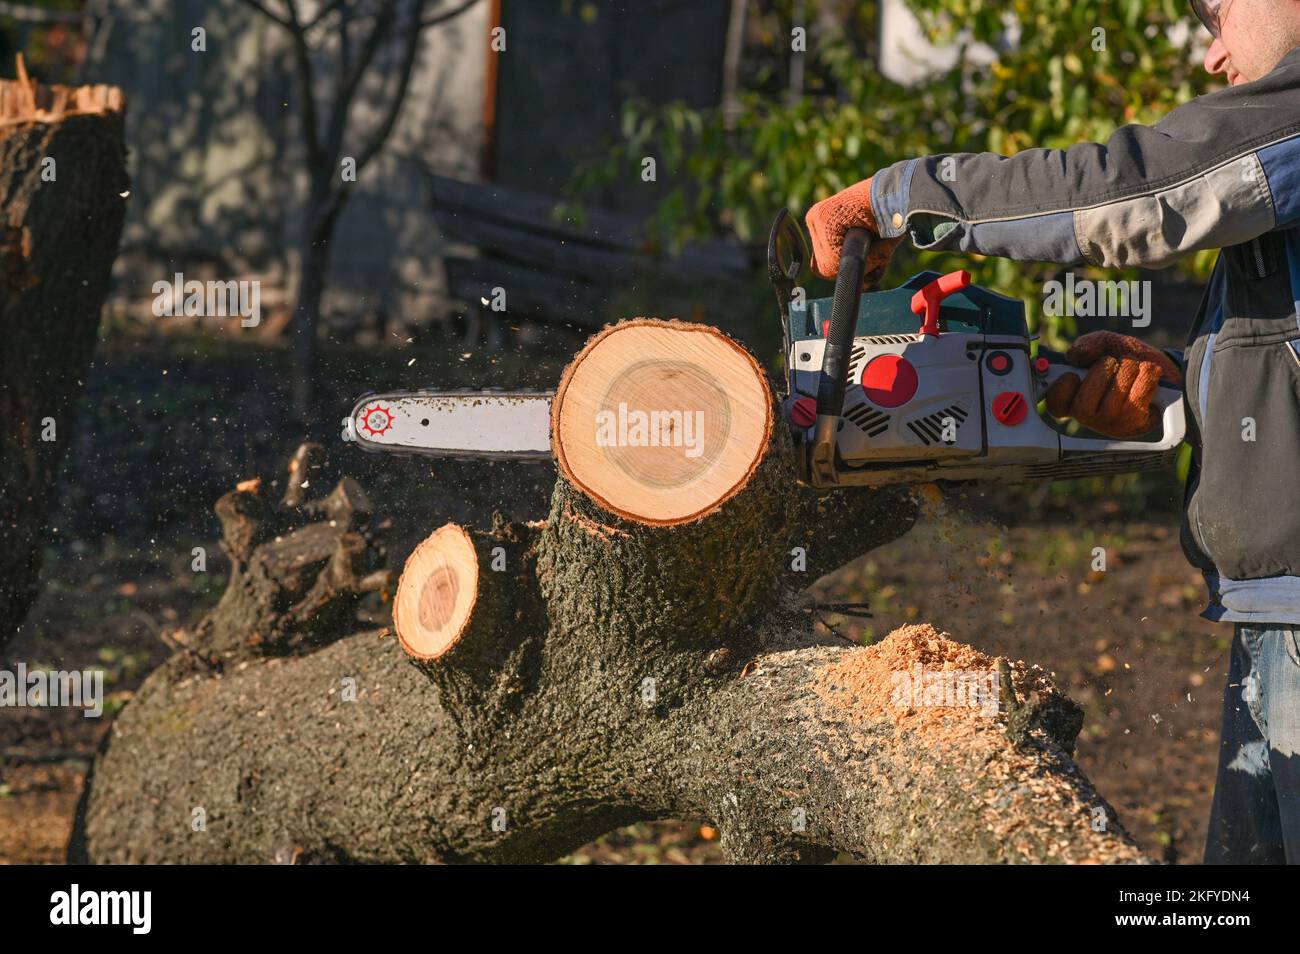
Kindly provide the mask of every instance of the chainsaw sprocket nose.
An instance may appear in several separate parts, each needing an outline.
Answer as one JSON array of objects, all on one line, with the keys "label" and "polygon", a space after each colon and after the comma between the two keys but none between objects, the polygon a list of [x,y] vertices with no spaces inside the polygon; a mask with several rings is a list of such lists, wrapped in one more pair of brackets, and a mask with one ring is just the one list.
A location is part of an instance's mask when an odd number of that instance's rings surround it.
[{"label": "chainsaw sprocket nose", "polygon": [[393,427],[392,407],[386,407],[381,403],[374,403],[363,409],[358,418],[361,429],[372,438],[380,437]]}]

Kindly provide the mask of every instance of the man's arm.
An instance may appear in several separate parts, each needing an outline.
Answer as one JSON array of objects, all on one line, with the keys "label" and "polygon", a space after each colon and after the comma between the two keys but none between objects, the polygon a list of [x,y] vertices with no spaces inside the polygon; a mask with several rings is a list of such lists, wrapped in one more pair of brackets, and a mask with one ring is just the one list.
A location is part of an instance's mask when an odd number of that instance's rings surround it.
[{"label": "man's arm", "polygon": [[1300,219],[1300,51],[1292,51],[1272,73],[1257,82],[1218,91],[1183,105],[1153,127],[1133,125],[1121,128],[1105,143],[1080,144],[1065,150],[1032,149],[1008,158],[991,153],[941,155],[901,161],[872,176],[871,207],[882,238],[910,237],[919,248],[953,249],[1020,260],[1121,267],[1125,266],[1164,267],[1189,252],[1238,244]]}]

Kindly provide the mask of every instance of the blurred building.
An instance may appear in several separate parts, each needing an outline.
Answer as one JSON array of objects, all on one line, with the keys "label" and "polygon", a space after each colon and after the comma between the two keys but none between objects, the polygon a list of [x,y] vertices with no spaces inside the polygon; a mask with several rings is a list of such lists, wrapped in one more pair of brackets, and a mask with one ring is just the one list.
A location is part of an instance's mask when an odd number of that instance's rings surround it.
[{"label": "blurred building", "polygon": [[[425,30],[419,60],[400,119],[382,154],[364,171],[337,227],[326,310],[343,316],[374,308],[420,320],[438,316],[442,301],[438,260],[449,240],[433,223],[428,172],[470,180],[485,179],[558,196],[578,161],[598,155],[605,140],[618,137],[622,101],[631,96],[710,107],[718,101],[729,0],[598,2],[575,0],[482,0],[456,19]],[[127,92],[132,196],[119,271],[124,294],[145,296],[151,283],[176,269],[265,274],[273,285],[285,250],[294,248],[299,230],[295,197],[303,193],[295,84],[285,30],[239,0],[124,0],[113,5],[101,55],[87,79],[117,84]],[[360,134],[373,125],[396,64],[378,60],[352,116],[351,128]],[[630,177],[626,188],[610,188],[596,199],[608,209],[646,212],[654,200]],[[505,28],[506,51],[489,55],[487,38],[492,25]],[[335,77],[322,69],[316,77],[319,102],[326,103]],[[201,26],[206,34],[206,52],[192,51],[192,31]],[[313,5],[300,1],[306,20]]]},{"label": "blurred building", "polygon": [[[992,63],[996,58],[996,52],[986,44],[969,44],[967,35],[963,33],[955,43],[945,46],[936,46],[927,40],[917,18],[908,8],[904,0],[881,0],[880,25],[880,70],[887,78],[908,85],[919,83],[933,76],[947,72],[957,65],[963,45],[968,62],[976,64]],[[1009,21],[1008,42],[1014,42],[1015,32],[1014,21]]]}]

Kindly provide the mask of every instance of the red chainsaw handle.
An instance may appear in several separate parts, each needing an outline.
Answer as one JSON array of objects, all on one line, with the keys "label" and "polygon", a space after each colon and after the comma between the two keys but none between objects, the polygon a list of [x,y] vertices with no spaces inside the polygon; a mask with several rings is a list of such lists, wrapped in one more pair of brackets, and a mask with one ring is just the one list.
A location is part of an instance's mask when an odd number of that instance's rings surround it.
[{"label": "red chainsaw handle", "polygon": [[938,323],[940,304],[944,298],[967,287],[972,282],[972,276],[966,270],[958,270],[944,275],[930,282],[915,293],[911,301],[911,310],[918,315],[924,314],[924,321],[918,333],[936,337],[940,334]]}]

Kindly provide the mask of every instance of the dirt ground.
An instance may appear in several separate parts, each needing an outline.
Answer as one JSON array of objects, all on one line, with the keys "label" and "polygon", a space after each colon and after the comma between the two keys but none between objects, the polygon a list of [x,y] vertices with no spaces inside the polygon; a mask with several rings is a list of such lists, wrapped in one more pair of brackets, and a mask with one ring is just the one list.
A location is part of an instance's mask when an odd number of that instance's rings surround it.
[{"label": "dirt ground", "polygon": [[[1034,490],[962,490],[910,534],[819,581],[812,594],[824,603],[869,600],[872,619],[826,616],[826,623],[848,639],[871,641],[903,623],[925,621],[988,653],[1026,659],[1050,670],[1087,713],[1076,757],[1147,852],[1170,863],[1199,863],[1216,763],[1219,709],[1231,628],[1199,619],[1203,586],[1178,549],[1176,487],[1171,478],[1136,495],[1079,499]],[[0,709],[0,863],[61,863],[84,772],[113,715],[168,651],[161,635],[168,627],[196,619],[221,593],[225,571],[210,505],[240,478],[271,474],[292,448],[295,432],[285,419],[281,352],[200,349],[189,342],[109,340],[93,370],[79,435],[65,468],[62,496],[46,558],[44,592],[3,664],[105,669],[106,717],[92,720],[71,709]],[[394,520],[389,559],[398,566],[413,544],[445,519],[485,520],[498,507],[520,518],[541,514],[552,479],[547,467],[498,465],[485,477],[482,468],[370,455],[345,447],[334,457],[340,470],[356,476]],[[698,864],[721,862],[714,831],[696,819],[633,826],[610,834],[562,860],[566,863]],[[407,367],[407,353],[398,349],[383,362],[336,356],[325,406],[339,406],[325,423],[331,435],[355,398],[368,390],[430,383]],[[499,384],[511,365],[466,358],[457,377],[440,371],[439,386]],[[548,364],[510,383],[543,386],[559,365]],[[194,546],[207,549],[208,571],[191,572]],[[1093,569],[1098,547],[1104,550],[1105,571]]]}]

